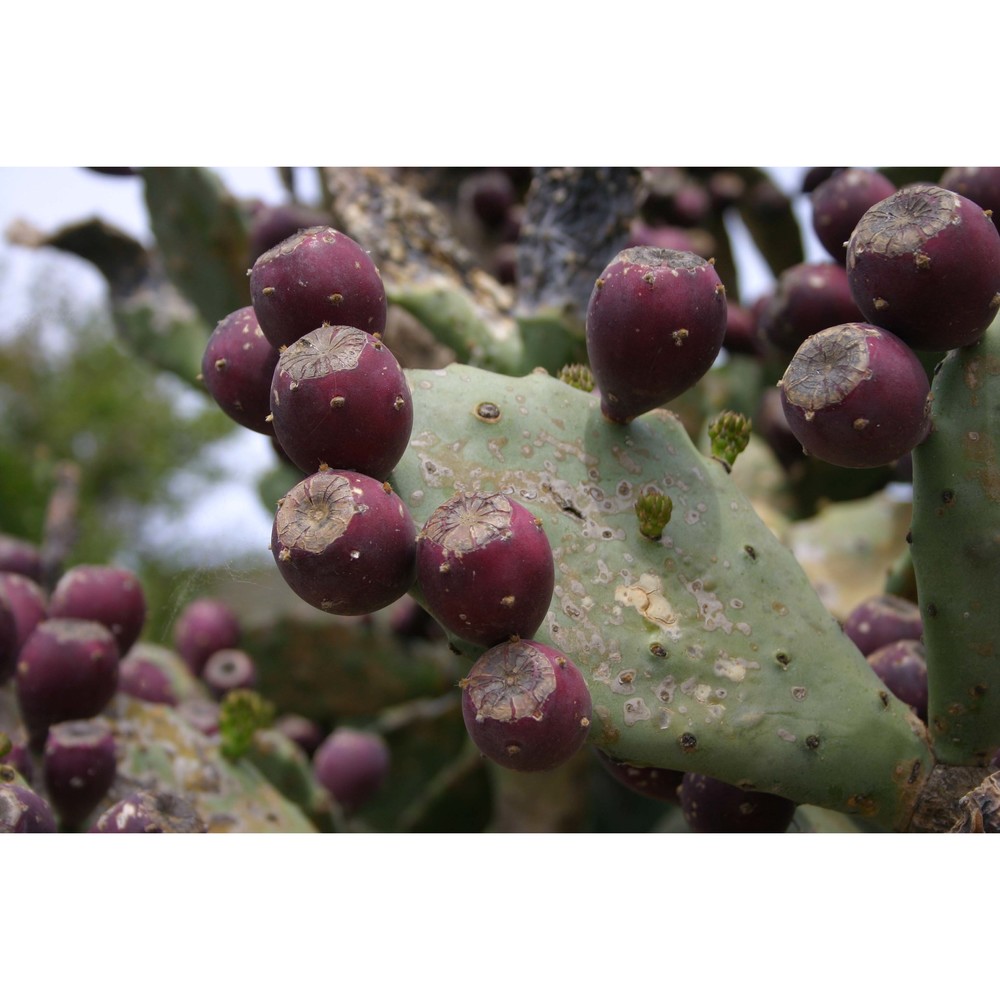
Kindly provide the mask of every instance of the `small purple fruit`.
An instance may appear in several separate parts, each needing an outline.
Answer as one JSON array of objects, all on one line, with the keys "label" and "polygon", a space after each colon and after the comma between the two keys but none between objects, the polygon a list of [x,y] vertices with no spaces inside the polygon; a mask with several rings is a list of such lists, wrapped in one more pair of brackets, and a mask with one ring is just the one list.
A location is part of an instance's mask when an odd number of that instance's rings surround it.
[{"label": "small purple fruit", "polygon": [[362,807],[383,785],[390,769],[391,759],[388,746],[379,734],[338,726],[318,747],[313,757],[313,769],[317,780],[346,812],[351,813]]},{"label": "small purple fruit", "polygon": [[25,540],[5,534],[0,534],[0,573],[14,573],[28,577],[37,583],[41,583],[43,571],[41,555],[39,547]]},{"label": "small purple fruit", "polygon": [[206,825],[188,800],[167,791],[157,793],[137,791],[120,800],[101,814],[89,832],[94,833],[203,833],[208,831]]},{"label": "small purple fruit", "polygon": [[596,750],[597,756],[607,772],[621,784],[632,791],[649,798],[674,804],[679,804],[679,788],[684,776],[684,772],[651,766],[640,766],[616,759],[602,750]]},{"label": "small purple fruit", "polygon": [[300,746],[308,756],[312,757],[325,738],[324,730],[318,723],[311,719],[294,713],[288,713],[278,717],[274,722],[273,727]]},{"label": "small purple fruit", "polygon": [[911,349],[891,332],[869,324],[851,323],[824,330],[806,339],[793,357],[779,384],[784,412],[793,433],[808,453],[834,465],[850,468],[874,468],[901,458],[924,439],[929,429],[929,383],[922,364]]},{"label": "small purple fruit", "polygon": [[412,585],[415,575],[416,530],[408,510],[387,484],[352,471],[322,470],[296,484],[280,501],[272,528],[271,551],[278,568],[287,585],[303,600],[321,610],[340,615],[360,615],[372,613],[400,598]]},{"label": "small purple fruit", "polygon": [[0,685],[4,684],[14,673],[20,646],[18,635],[16,619],[7,599],[0,592]]},{"label": "small purple fruit", "polygon": [[0,572],[0,598],[4,599],[14,618],[17,638],[16,642],[19,650],[36,626],[48,616],[48,597],[43,589],[35,580],[16,572]]},{"label": "small purple fruit", "polygon": [[846,273],[842,265],[827,263],[799,263],[782,272],[758,319],[758,327],[762,336],[770,343],[788,355],[796,351],[807,337],[822,330],[849,322],[864,321],[864,317],[852,297]]},{"label": "small purple fruit", "polygon": [[201,597],[185,606],[173,627],[173,645],[196,676],[200,674],[209,656],[220,649],[239,647],[241,636],[241,628],[238,618],[230,606],[221,600]]},{"label": "small purple fruit", "polygon": [[249,235],[250,258],[251,264],[270,249],[304,229],[329,225],[330,221],[329,213],[308,206],[291,203],[271,204],[259,203],[253,207]]},{"label": "small purple fruit", "polygon": [[702,774],[686,773],[681,784],[680,799],[684,817],[692,831],[698,833],[784,833],[791,822],[796,808],[795,802],[772,794],[742,789]]},{"label": "small purple fruit", "polygon": [[202,679],[216,699],[221,700],[229,691],[246,688],[255,688],[257,681],[257,673],[254,661],[245,651],[238,649],[228,649],[215,652],[206,662],[202,675]]},{"label": "small purple fruit", "polygon": [[466,678],[461,682],[463,718],[471,739],[484,756],[507,768],[519,771],[540,771],[554,769],[569,760],[586,742],[592,715],[592,701],[585,680],[577,667],[555,648],[530,640],[515,640],[501,643],[486,651],[475,663]]},{"label": "small purple fruit", "polygon": [[991,220],[996,227],[1000,220],[1000,167],[952,167],[947,169],[940,179],[939,186],[963,196],[991,214]]},{"label": "small purple fruit", "polygon": [[49,600],[49,616],[53,618],[75,618],[100,622],[109,629],[117,641],[120,655],[124,655],[137,640],[145,623],[147,608],[142,586],[136,575],[127,569],[108,565],[80,565],[69,569],[58,581]]},{"label": "small purple fruit", "polygon": [[414,418],[411,395],[402,367],[381,340],[357,328],[342,326],[327,326],[312,331],[282,352],[272,380],[271,405],[274,433],[287,456],[306,474],[317,471],[324,464],[331,468],[351,469],[380,480],[388,477],[407,448]]},{"label": "small purple fruit", "polygon": [[22,785],[9,782],[0,782],[0,833],[56,833],[55,819],[47,802],[32,790]]},{"label": "small purple fruit", "polygon": [[913,639],[900,639],[879,648],[868,655],[867,659],[873,670],[894,695],[912,708],[919,718],[926,723],[928,719],[928,679],[925,648],[921,641]]},{"label": "small purple fruit", "polygon": [[456,494],[433,511],[417,538],[417,582],[429,611],[447,629],[460,638],[480,646],[491,646],[516,636],[526,639],[534,635],[544,620],[552,598],[555,576],[553,553],[541,520],[520,504],[502,493],[483,494],[470,492]]},{"label": "small purple fruit", "polygon": [[270,393],[273,374],[279,359],[279,350],[266,339],[257,321],[252,307],[247,306],[228,315],[218,323],[210,337],[203,356],[201,374],[204,385],[223,412],[238,424],[259,433],[274,436],[270,418]]},{"label": "small purple fruit", "polygon": [[151,643],[137,643],[120,662],[118,691],[136,699],[153,703],[177,705],[195,686],[190,670],[178,653],[167,647]]},{"label": "small purple fruit", "polygon": [[846,264],[847,250],[846,246],[856,225],[866,211],[895,192],[896,186],[884,175],[876,171],[857,168],[851,168],[837,171],[811,191],[812,221],[817,238],[826,251],[842,266]]},{"label": "small purple fruit", "polygon": [[844,621],[843,630],[865,656],[884,646],[901,639],[920,640],[923,634],[923,626],[919,606],[908,600],[892,594],[877,594],[866,599],[855,606]]},{"label": "small purple fruit", "polygon": [[117,690],[119,664],[118,646],[110,631],[98,622],[75,619],[50,618],[38,625],[22,647],[16,673],[16,692],[23,720],[34,748],[41,749],[49,727],[63,721],[91,718],[103,711]]},{"label": "small purple fruit", "polygon": [[111,787],[117,772],[115,739],[107,722],[102,719],[64,721],[51,727],[45,742],[43,764],[45,783],[50,802],[64,828],[72,830],[77,828],[95,808]]},{"label": "small purple fruit", "polygon": [[601,410],[608,419],[623,424],[652,409],[665,405],[696,383],[713,364],[723,344],[727,321],[726,293],[712,263],[692,253],[645,246],[626,249],[617,255],[597,279],[588,305],[586,339],[590,366],[601,395]]},{"label": "small purple fruit", "polygon": [[849,240],[847,270],[853,296],[868,321],[890,330],[913,348],[924,350],[948,350],[972,344],[980,338],[1000,310],[1000,233],[980,206],[955,193],[926,183],[905,187],[866,211]]},{"label": "small purple fruit", "polygon": [[290,345],[303,336],[324,325],[356,327],[370,334],[384,333],[387,309],[384,285],[377,269],[364,249],[348,236],[328,226],[317,226],[297,232],[260,256],[249,272],[251,299],[258,321],[268,340],[277,348]]}]

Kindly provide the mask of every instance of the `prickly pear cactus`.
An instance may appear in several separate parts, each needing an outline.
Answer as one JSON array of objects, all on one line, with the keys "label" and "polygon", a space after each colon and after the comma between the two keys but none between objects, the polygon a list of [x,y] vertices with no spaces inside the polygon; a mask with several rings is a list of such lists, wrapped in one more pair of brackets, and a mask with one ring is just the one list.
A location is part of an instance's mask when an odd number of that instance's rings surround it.
[{"label": "prickly pear cactus", "polygon": [[912,549],[929,665],[929,729],[939,761],[954,765],[985,765],[1000,745],[1000,724],[996,603],[991,597],[997,585],[1000,550],[996,528],[1000,514],[1000,324],[995,323],[979,343],[948,353],[932,381],[932,431],[914,453],[914,514],[912,528]]},{"label": "prickly pear cactus", "polygon": [[[416,417],[409,448],[391,479],[419,525],[456,490],[507,491],[541,518],[554,551],[557,573],[554,599],[537,638],[563,650],[585,674],[595,706],[591,741],[619,759],[671,769],[696,771],[801,802],[860,815],[885,828],[905,827],[933,760],[925,732],[917,717],[889,693],[816,596],[800,566],[757,516],[720,461],[698,454],[680,421],[670,411],[655,411],[623,427],[602,418],[598,398],[540,372],[516,379],[454,364],[443,370],[408,372]],[[638,496],[656,490],[670,497],[674,510],[658,542],[643,535],[634,509]]]}]

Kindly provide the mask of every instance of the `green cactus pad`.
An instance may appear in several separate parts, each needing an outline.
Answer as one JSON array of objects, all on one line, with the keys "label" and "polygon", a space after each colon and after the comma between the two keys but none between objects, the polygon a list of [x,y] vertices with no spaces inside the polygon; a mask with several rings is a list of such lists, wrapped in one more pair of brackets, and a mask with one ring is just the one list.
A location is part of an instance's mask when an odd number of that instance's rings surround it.
[{"label": "green cactus pad", "polygon": [[[693,770],[801,802],[864,816],[881,827],[904,827],[932,760],[922,723],[888,692],[816,596],[800,566],[760,520],[720,463],[699,454],[676,415],[660,409],[622,427],[602,418],[599,400],[540,372],[517,379],[456,365],[437,371],[408,371],[416,418],[409,448],[392,476],[392,485],[420,525],[455,490],[508,491],[542,520],[553,548],[558,576],[550,612],[535,638],[562,649],[585,674],[594,702],[593,742],[623,759],[676,770]],[[633,507],[638,496],[653,490],[671,495],[674,514],[659,543],[642,538]],[[485,423],[476,413],[483,400],[493,403],[500,415]]]}]

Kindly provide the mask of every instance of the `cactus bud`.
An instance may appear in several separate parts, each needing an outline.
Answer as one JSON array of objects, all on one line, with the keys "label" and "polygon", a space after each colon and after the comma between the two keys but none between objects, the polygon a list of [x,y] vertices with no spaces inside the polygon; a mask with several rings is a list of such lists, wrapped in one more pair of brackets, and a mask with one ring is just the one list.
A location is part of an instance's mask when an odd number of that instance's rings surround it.
[{"label": "cactus bud", "polygon": [[667,495],[656,492],[649,492],[641,496],[635,503],[634,507],[639,523],[640,532],[645,537],[653,541],[659,540],[665,527],[670,520],[673,506],[671,498]]},{"label": "cactus bud", "polygon": [[274,707],[256,692],[246,688],[238,688],[227,693],[221,702],[219,718],[220,748],[223,755],[231,760],[239,759],[249,750],[255,730],[268,726],[274,718]]},{"label": "cactus bud", "polygon": [[752,425],[750,418],[732,411],[722,411],[709,426],[708,432],[711,443],[711,452],[714,457],[723,461],[728,468],[732,466],[737,456],[745,450],[749,442]]}]

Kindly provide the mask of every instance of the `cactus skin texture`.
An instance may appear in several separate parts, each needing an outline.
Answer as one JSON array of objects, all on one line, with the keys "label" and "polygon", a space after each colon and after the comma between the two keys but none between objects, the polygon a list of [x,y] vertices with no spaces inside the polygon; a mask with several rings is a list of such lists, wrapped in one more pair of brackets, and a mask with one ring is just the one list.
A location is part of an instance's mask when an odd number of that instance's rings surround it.
[{"label": "cactus skin texture", "polygon": [[[615,757],[634,764],[707,774],[733,784],[860,816],[883,828],[904,828],[933,761],[923,727],[910,710],[890,694],[814,593],[800,566],[757,516],[721,463],[698,453],[677,416],[655,410],[625,427],[603,419],[599,399],[540,372],[518,379],[453,364],[444,370],[408,372],[414,405],[414,435],[390,481],[418,523],[457,490],[505,491],[543,520],[557,565],[554,598],[536,639],[560,650],[583,672],[595,706],[589,741]],[[658,544],[641,537],[633,503],[652,488],[673,497],[673,516]],[[499,416],[487,425],[474,415],[483,400],[494,403]]]},{"label": "cactus skin texture", "polygon": [[1000,569],[1000,414],[1000,323],[995,323],[978,344],[948,353],[932,382],[932,431],[914,453],[914,510],[911,548],[923,620],[929,682],[929,732],[939,762],[955,765],[986,765],[1000,742],[1000,644],[997,640],[995,596]]}]

